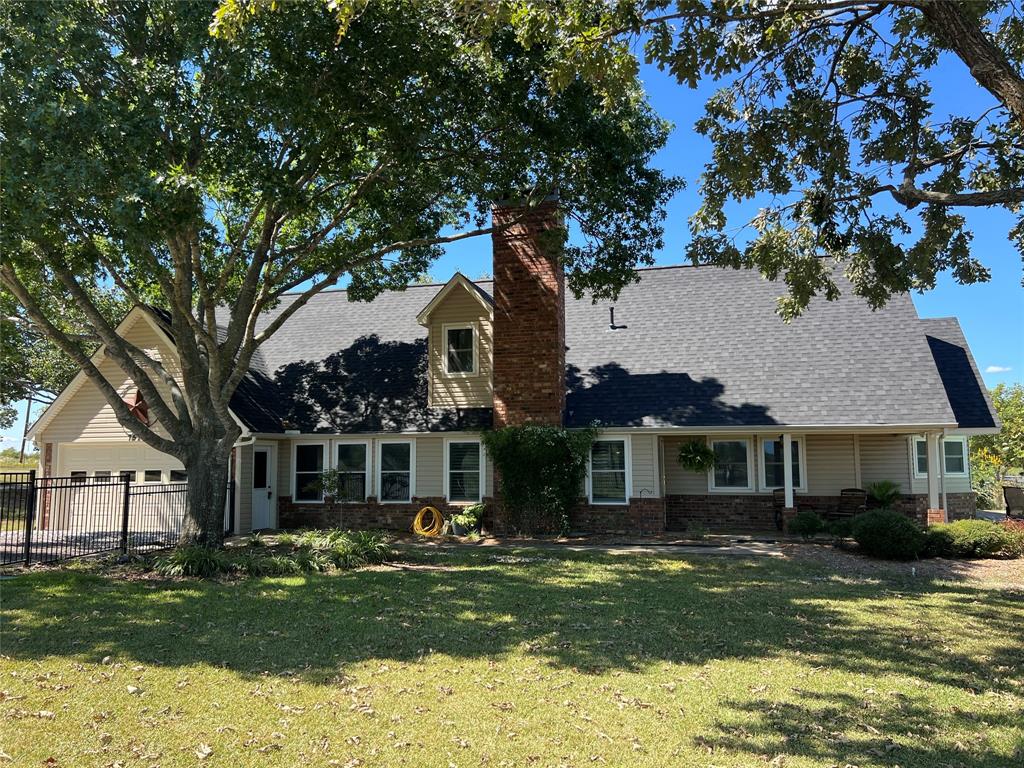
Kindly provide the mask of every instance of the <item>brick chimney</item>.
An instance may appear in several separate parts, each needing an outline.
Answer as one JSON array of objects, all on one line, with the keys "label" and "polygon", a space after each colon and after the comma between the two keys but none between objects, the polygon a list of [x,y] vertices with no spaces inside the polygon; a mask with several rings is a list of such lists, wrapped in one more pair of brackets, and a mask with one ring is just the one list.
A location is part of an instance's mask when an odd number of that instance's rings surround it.
[{"label": "brick chimney", "polygon": [[557,235],[542,243],[541,233],[563,227],[557,201],[551,198],[530,209],[512,204],[496,205],[491,214],[494,226],[515,222],[492,234],[494,290],[493,397],[495,428],[530,423],[561,426],[565,404],[565,278],[558,251],[561,240]]}]

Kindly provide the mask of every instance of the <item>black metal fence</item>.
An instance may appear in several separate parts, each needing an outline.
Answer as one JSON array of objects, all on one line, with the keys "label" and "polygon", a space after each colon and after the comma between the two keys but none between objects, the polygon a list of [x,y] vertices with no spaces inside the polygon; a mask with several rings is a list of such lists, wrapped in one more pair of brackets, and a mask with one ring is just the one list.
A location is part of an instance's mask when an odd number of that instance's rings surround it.
[{"label": "black metal fence", "polygon": [[[133,482],[127,477],[98,476],[90,477],[39,477],[33,472],[0,473],[0,565],[54,561],[118,551],[124,553],[170,547],[179,539],[188,507],[188,483],[150,484]],[[233,483],[229,483],[226,510],[233,525]]]}]

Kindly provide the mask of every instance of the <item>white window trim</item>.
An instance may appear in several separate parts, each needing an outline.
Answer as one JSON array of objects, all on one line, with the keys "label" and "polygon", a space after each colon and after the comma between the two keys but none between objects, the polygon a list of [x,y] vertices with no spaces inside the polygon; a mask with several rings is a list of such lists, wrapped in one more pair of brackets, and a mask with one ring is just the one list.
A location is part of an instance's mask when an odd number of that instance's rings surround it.
[{"label": "white window trim", "polygon": [[[761,436],[758,441],[758,476],[760,491],[765,492],[771,492],[784,486],[769,486],[766,477],[766,463],[764,455],[764,443],[773,442],[778,438],[774,436]],[[806,455],[806,439],[804,435],[794,435],[790,437],[798,446],[798,452],[801,480],[800,485],[793,485],[794,492],[806,492],[808,485],[808,469]]]},{"label": "white window trim", "polygon": [[150,480],[146,479],[146,474],[149,470],[144,469],[140,470],[143,479],[142,480],[143,484],[156,484],[164,482],[164,470],[158,470],[160,473],[160,480]]},{"label": "white window trim", "polygon": [[[443,475],[444,496],[447,502],[454,505],[471,505],[479,503],[483,500],[485,493],[485,474],[486,459],[481,440],[472,438],[445,438],[444,443],[444,456]],[[475,500],[468,501],[462,500],[455,501],[451,500],[450,479],[451,470],[450,465],[450,446],[454,443],[476,443],[479,453],[479,482],[480,496]]]},{"label": "white window trim", "polygon": [[628,506],[629,501],[632,497],[632,452],[630,435],[607,434],[594,439],[594,443],[610,441],[620,441],[624,443],[625,465],[625,501],[595,501],[593,497],[592,478],[592,448],[588,453],[586,488],[587,496],[589,504],[597,506]]},{"label": "white window trim", "polygon": [[[292,442],[290,470],[290,487],[292,502],[296,504],[324,504],[324,496],[321,490],[319,499],[300,500],[296,498],[297,485],[296,481],[297,467],[297,449],[301,446],[319,446],[321,450],[321,465],[324,470],[329,466],[330,456],[324,456],[329,444],[327,441],[314,441],[305,440]],[[268,452],[268,474],[271,470],[271,456]]]},{"label": "white window trim", "polygon": [[[461,323],[448,323],[442,324],[442,370],[446,376],[454,378],[467,378],[479,376],[479,335],[478,324],[473,322],[463,322]],[[472,338],[472,350],[473,370],[469,372],[451,372],[448,367],[449,360],[448,355],[447,335],[449,330],[470,330]]]},{"label": "white window trim", "polygon": [[[940,459],[943,463],[942,467],[944,478],[965,478],[969,476],[969,452],[968,437],[956,435],[943,437],[940,441],[940,445],[942,445]],[[952,472],[947,469],[945,462],[944,442],[957,442],[962,444],[964,453],[964,472]],[[912,436],[909,441],[910,462],[915,479],[927,479],[928,475],[927,471],[922,474],[919,470],[917,459],[917,443],[927,443],[926,437]]]},{"label": "white window trim", "polygon": [[[332,441],[330,451],[331,469],[337,469],[337,452],[338,446],[345,445],[360,445],[364,446],[366,467],[364,471],[365,478],[364,487],[364,496],[362,500],[364,503],[372,494],[371,484],[373,476],[372,467],[372,454],[370,441],[366,440],[357,440],[337,439]],[[345,503],[358,503],[350,501]]]},{"label": "white window trim", "polygon": [[[407,504],[412,502],[416,495],[416,441],[411,439],[389,439],[377,441],[375,475],[375,487],[377,491],[377,503],[382,504]],[[382,495],[382,463],[381,459],[382,447],[387,444],[406,444],[410,445],[409,496],[407,500],[383,500]]]},{"label": "white window trim", "polygon": [[716,442],[741,442],[745,444],[747,457],[747,473],[748,481],[746,487],[716,487],[714,477],[714,467],[708,470],[708,488],[710,493],[751,493],[755,491],[755,484],[756,466],[753,454],[753,441],[747,437],[720,435],[718,436],[708,436],[707,441],[708,447],[713,449]]}]

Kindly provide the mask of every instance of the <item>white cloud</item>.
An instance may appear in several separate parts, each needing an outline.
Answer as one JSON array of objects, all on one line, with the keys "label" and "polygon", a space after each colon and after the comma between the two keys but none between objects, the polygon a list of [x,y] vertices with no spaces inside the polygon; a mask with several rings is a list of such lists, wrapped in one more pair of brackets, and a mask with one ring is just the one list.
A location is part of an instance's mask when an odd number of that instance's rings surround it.
[{"label": "white cloud", "polygon": [[992,374],[1009,372],[1013,369],[1010,367],[995,365],[990,365],[983,371],[987,374]]}]

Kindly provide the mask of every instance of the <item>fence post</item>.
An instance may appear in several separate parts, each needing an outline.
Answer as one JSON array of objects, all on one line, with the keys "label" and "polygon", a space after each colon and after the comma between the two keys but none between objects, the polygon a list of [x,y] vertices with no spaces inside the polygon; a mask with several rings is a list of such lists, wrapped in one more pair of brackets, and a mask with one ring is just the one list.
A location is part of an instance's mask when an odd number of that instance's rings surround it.
[{"label": "fence post", "polygon": [[121,550],[122,554],[128,554],[128,548],[129,521],[130,507],[130,480],[127,475],[122,478],[123,486],[122,521],[121,534]]},{"label": "fence post", "polygon": [[32,531],[36,501],[36,470],[30,470],[29,475],[29,490],[26,508],[25,523],[24,546],[24,555],[26,568],[30,564],[31,552]]}]

